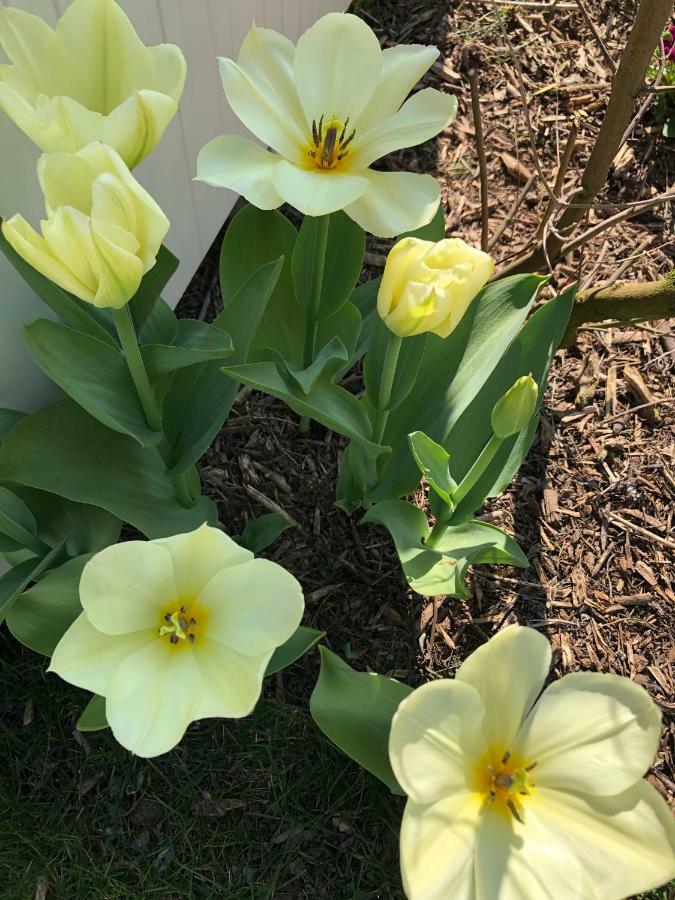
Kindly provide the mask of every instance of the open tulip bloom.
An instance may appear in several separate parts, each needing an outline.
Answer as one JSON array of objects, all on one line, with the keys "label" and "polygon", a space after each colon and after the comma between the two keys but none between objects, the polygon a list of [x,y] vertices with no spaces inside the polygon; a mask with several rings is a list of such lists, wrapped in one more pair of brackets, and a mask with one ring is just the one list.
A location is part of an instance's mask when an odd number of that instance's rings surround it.
[{"label": "open tulip bloom", "polygon": [[215,139],[200,152],[197,178],[210,184],[233,189],[261,209],[274,209],[287,202],[306,215],[319,216],[342,209],[363,228],[377,236],[391,236],[421,227],[431,220],[440,202],[439,185],[432,176],[403,172],[380,172],[368,167],[388,153],[424,142],[442,131],[456,116],[457,100],[432,88],[423,89],[403,103],[409,92],[438,56],[436,47],[403,45],[382,51],[374,33],[362,20],[351,14],[333,13],[324,16],[301,36],[296,46],[276,31],[253,27],[242,44],[238,60],[221,59],[221,72],[226,98],[237,116],[272,152],[239,135],[228,135]]},{"label": "open tulip bloom", "polygon": [[530,900],[541,898],[617,900],[655,887],[675,876],[675,827],[665,801],[642,776],[653,761],[659,739],[660,713],[645,691],[627,678],[597,673],[571,673],[548,687],[537,701],[550,666],[551,652],[547,639],[532,629],[510,626],[471,655],[461,666],[455,679],[432,682],[416,690],[400,704],[391,727],[389,754],[396,777],[408,796],[401,831],[401,866],[405,890],[410,900],[470,900]]},{"label": "open tulip bloom", "polygon": [[186,63],[179,48],[168,44],[145,48],[125,14],[113,0],[73,0],[54,30],[38,17],[14,8],[5,8],[0,13],[0,42],[14,65],[0,65],[0,107],[45,152],[76,151],[97,139],[115,147],[131,169],[154,150],[177,109],[186,78]]},{"label": "open tulip bloom", "polygon": [[40,273],[79,298],[99,307],[121,308],[134,296],[145,273],[155,265],[157,253],[171,224],[153,198],[134,178],[117,152],[103,143],[96,142],[75,153],[44,154],[38,162],[38,177],[44,194],[47,218],[41,224],[40,236],[20,214],[2,223],[3,234],[15,250]]},{"label": "open tulip bloom", "polygon": [[106,716],[115,738],[127,749],[143,757],[157,756],[175,747],[192,721],[209,717],[241,718],[252,712],[261,692],[263,676],[273,652],[297,630],[304,608],[302,590],[296,579],[278,564],[258,558],[217,529],[205,525],[194,532],[149,542],[133,541],[114,545],[97,554],[85,567],[79,588],[83,612],[57,645],[49,668],[67,681],[106,698]]}]

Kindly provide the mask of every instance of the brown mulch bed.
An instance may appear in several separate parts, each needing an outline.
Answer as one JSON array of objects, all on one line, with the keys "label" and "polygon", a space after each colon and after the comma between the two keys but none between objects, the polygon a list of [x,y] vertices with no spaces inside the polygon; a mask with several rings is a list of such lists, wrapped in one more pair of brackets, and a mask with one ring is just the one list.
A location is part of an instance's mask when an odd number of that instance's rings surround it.
[{"label": "brown mulch bed", "polygon": [[[355,665],[412,682],[451,675],[468,653],[505,623],[518,621],[542,629],[553,642],[555,675],[585,669],[626,675],[645,687],[664,713],[664,730],[660,753],[648,777],[668,799],[675,799],[673,695],[675,600],[675,396],[673,389],[675,342],[667,323],[584,331],[575,347],[556,355],[536,444],[508,492],[481,511],[516,537],[532,562],[529,571],[479,566],[470,575],[471,601],[422,598],[406,589],[392,543],[384,530],[358,524],[333,506],[341,439],[315,424],[308,436],[299,435],[296,416],[275,399],[245,390],[201,468],[205,490],[218,502],[222,520],[230,531],[239,530],[246,520],[279,506],[298,523],[270,552],[302,580],[307,600],[307,624],[327,629],[329,645]],[[535,168],[514,71],[490,2],[461,3],[381,1],[360,4],[358,10],[386,42],[435,43],[442,49],[441,61],[424,81],[460,97],[459,119],[437,141],[399,153],[385,163],[392,168],[435,173],[441,180],[448,234],[480,243],[480,212],[475,135],[461,53],[469,43],[480,60],[481,98],[490,180],[490,232],[493,237]],[[578,148],[566,191],[588,154],[604,110],[610,74],[602,52],[579,12],[502,7],[511,41],[518,51],[530,98],[540,163],[552,184],[571,120],[579,129]],[[552,291],[574,280],[596,284],[612,275],[620,262],[641,248],[628,277],[654,279],[673,267],[673,208],[658,207],[603,235],[554,269]],[[660,128],[646,116],[617,160],[603,202],[619,204],[667,191],[673,180],[674,145],[660,138]],[[534,235],[547,198],[537,179],[492,252],[504,264]],[[218,310],[217,249],[213,248],[178,310],[186,316]],[[635,4],[596,3],[591,11],[610,53],[617,60]],[[307,661],[303,673],[276,679],[276,694],[305,703],[317,670]],[[388,244],[370,240],[367,260],[370,276],[382,265]],[[587,216],[590,225],[612,213],[603,207]]]}]

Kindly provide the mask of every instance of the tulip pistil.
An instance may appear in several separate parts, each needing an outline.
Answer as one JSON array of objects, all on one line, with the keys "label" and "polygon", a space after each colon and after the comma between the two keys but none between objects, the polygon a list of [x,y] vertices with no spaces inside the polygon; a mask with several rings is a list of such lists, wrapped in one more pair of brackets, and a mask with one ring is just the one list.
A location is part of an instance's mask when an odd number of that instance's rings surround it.
[{"label": "tulip pistil", "polygon": [[195,644],[196,636],[193,630],[197,624],[197,620],[189,614],[187,606],[181,606],[178,610],[173,613],[167,613],[163,618],[164,623],[158,630],[159,636],[169,636],[169,642],[173,645],[178,645],[182,642],[186,642],[190,644]]},{"label": "tulip pistil", "polygon": [[505,813],[523,824],[524,818],[524,807],[523,800],[532,793],[534,786],[531,773],[536,766],[536,762],[525,764],[513,758],[508,751],[496,760],[492,754],[488,760],[482,760],[475,769],[476,785],[479,792],[485,796],[487,809]]},{"label": "tulip pistil", "polygon": [[324,124],[324,114],[318,121],[312,120],[312,145],[307,154],[313,159],[317,167],[323,169],[334,169],[349,154],[349,146],[355,138],[356,132],[355,128],[348,133],[349,117],[343,122],[334,117]]}]

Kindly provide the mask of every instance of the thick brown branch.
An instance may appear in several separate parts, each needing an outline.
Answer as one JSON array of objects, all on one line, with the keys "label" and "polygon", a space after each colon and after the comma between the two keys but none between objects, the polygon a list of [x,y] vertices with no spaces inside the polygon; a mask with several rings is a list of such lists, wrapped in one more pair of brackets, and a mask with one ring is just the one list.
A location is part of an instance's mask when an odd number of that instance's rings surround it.
[{"label": "thick brown branch", "polygon": [[578,294],[567,331],[563,339],[562,346],[568,346],[576,342],[578,328],[588,325],[609,320],[628,322],[642,322],[675,317],[675,270],[661,280],[653,282],[625,281],[606,287],[589,289]]}]

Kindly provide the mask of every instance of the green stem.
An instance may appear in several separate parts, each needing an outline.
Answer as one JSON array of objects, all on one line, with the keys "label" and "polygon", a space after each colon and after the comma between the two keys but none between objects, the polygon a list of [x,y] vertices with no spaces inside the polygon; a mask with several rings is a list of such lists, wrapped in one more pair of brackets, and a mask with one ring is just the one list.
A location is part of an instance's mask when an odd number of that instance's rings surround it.
[{"label": "green stem", "polygon": [[452,494],[453,502],[456,508],[477,483],[495,456],[504,441],[493,434],[474,464],[465,477]]},{"label": "green stem", "polygon": [[113,310],[114,321],[128,367],[144,412],[148,427],[153,431],[158,432],[162,430],[162,423],[160,410],[142,358],[131,313],[127,304],[123,308]]},{"label": "green stem", "polygon": [[427,547],[432,549],[436,547],[447,530],[450,520],[451,514],[451,510],[446,507],[438,517],[435,524],[432,529],[430,534],[425,543]]},{"label": "green stem", "polygon": [[389,415],[389,409],[396,371],[403,339],[389,331],[387,346],[384,359],[377,405],[377,413],[372,435],[373,443],[380,444],[384,433]]},{"label": "green stem", "polygon": [[[320,307],[325,267],[325,263],[330,219],[328,215],[318,217],[312,272],[312,287],[310,308],[306,313],[307,322],[303,354],[303,363],[305,369],[315,360],[316,342],[318,330],[318,312]],[[309,429],[310,416],[301,416],[300,429],[302,433],[306,433]]]}]

